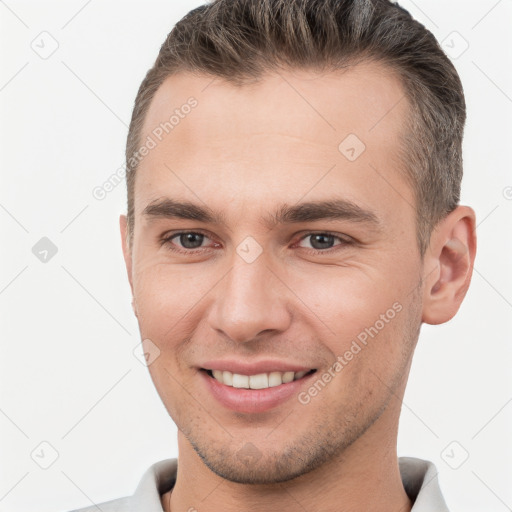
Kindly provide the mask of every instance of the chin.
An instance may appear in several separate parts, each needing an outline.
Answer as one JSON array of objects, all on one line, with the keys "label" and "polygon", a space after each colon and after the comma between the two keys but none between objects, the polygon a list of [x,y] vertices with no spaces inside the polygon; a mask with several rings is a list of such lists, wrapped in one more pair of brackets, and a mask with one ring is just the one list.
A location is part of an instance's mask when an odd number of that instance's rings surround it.
[{"label": "chin", "polygon": [[311,439],[296,440],[293,446],[284,447],[280,452],[263,453],[249,441],[240,449],[236,450],[223,447],[217,450],[211,446],[199,446],[191,441],[191,445],[207,467],[219,477],[235,483],[259,485],[283,483],[299,477],[319,467],[337,455],[345,447],[337,445],[325,446],[315,445]]}]

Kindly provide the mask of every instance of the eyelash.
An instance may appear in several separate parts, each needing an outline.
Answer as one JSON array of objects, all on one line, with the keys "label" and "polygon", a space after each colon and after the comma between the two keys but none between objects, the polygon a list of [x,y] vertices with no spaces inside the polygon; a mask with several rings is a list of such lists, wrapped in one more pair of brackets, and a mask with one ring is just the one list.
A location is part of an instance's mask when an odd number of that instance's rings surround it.
[{"label": "eyelash", "polygon": [[[316,255],[329,254],[343,248],[344,246],[353,245],[354,241],[351,239],[342,237],[334,233],[327,231],[318,231],[314,232],[309,232],[299,239],[298,243],[311,236],[318,235],[327,235],[336,238],[342,242],[342,243],[337,246],[326,249],[325,250],[317,249],[301,248],[306,250],[311,254]],[[180,232],[175,232],[166,236],[161,237],[160,242],[161,246],[167,245],[171,251],[183,254],[192,254],[205,249],[202,247],[191,249],[185,249],[174,246],[174,245],[171,241],[175,238],[185,234],[198,234],[210,238],[207,234],[200,231],[178,231]]]}]

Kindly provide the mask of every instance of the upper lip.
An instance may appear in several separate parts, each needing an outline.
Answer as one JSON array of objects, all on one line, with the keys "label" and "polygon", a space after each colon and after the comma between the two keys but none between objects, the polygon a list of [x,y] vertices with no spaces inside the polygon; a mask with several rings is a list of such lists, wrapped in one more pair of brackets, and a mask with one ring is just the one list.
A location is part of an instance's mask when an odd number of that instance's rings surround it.
[{"label": "upper lip", "polygon": [[254,375],[264,373],[269,373],[273,371],[285,372],[294,371],[292,372],[308,371],[314,369],[313,367],[290,363],[280,360],[275,360],[267,359],[253,362],[230,359],[218,359],[205,362],[201,365],[201,368],[209,370],[215,370],[228,371],[243,375]]}]

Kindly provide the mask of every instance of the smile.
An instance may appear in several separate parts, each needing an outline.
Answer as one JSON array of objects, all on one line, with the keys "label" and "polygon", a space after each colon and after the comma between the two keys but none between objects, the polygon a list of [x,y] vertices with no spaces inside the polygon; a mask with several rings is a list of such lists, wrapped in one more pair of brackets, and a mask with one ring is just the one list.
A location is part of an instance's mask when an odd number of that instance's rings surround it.
[{"label": "smile", "polygon": [[316,369],[296,372],[290,371],[284,372],[274,371],[266,373],[261,373],[253,375],[246,375],[234,373],[226,370],[205,370],[209,375],[222,384],[235,388],[252,389],[264,389],[279,386],[300,379],[309,374],[314,373]]}]

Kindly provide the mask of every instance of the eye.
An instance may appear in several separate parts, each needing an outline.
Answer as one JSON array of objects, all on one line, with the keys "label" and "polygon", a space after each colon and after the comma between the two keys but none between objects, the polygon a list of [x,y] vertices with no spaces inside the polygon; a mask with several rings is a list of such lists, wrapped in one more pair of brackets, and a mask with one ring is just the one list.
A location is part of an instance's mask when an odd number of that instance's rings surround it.
[{"label": "eye", "polygon": [[[307,250],[314,254],[322,254],[329,253],[353,244],[354,240],[347,236],[342,236],[328,232],[317,232],[313,233],[308,233],[300,239],[300,241],[295,245]],[[205,234],[197,231],[183,231],[179,232],[169,233],[163,235],[160,240],[160,246],[166,246],[172,251],[185,254],[192,254],[200,250],[213,248],[203,245],[203,241],[211,239]],[[304,241],[310,239],[310,248],[301,245]],[[334,245],[336,240],[342,242]]]},{"label": "eye", "polygon": [[[353,244],[353,240],[347,237],[343,237],[329,232],[317,232],[315,233],[309,233],[302,237],[299,244],[308,239],[310,239],[310,243],[312,250],[315,254],[320,253],[331,252],[331,250],[337,250],[336,247],[342,248],[345,246]],[[336,246],[333,245],[336,239],[342,242]],[[302,247],[307,249],[309,247]]]},{"label": "eye", "polygon": [[[200,232],[186,231],[178,232],[162,236],[159,244],[168,246],[172,250],[177,252],[188,253],[192,252],[196,249],[203,249],[202,245],[205,239],[209,239],[208,236]],[[174,241],[175,238],[178,241]]]}]

